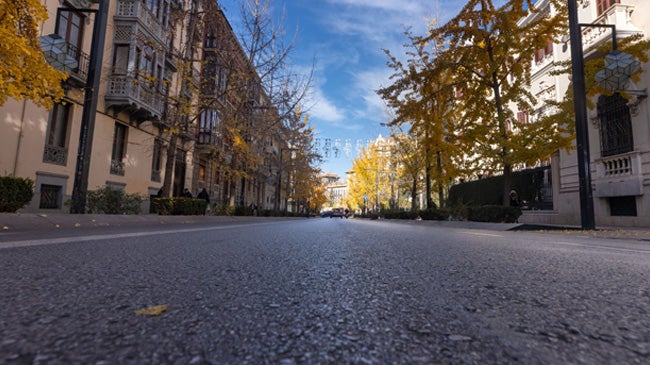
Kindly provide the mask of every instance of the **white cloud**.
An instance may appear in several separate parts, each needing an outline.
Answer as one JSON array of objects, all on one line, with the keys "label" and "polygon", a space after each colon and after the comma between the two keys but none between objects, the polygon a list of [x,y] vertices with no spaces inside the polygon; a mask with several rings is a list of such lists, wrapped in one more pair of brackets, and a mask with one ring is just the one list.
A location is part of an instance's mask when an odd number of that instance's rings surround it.
[{"label": "white cloud", "polygon": [[307,113],[312,117],[326,122],[335,123],[341,122],[345,117],[343,111],[338,108],[332,101],[327,98],[320,87],[316,87],[312,89],[307,101]]},{"label": "white cloud", "polygon": [[386,106],[384,102],[376,91],[382,87],[388,86],[387,84],[389,76],[392,74],[392,70],[386,67],[370,69],[359,72],[354,75],[354,88],[356,93],[361,97],[364,102],[364,108],[356,110],[357,115],[362,118],[374,120],[378,123],[385,122]]}]

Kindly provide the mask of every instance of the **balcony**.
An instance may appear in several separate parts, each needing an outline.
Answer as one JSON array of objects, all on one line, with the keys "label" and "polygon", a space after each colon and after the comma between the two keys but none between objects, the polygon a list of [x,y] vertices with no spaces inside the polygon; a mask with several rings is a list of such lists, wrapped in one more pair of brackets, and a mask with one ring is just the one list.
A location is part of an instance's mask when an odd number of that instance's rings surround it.
[{"label": "balcony", "polygon": [[68,151],[67,148],[53,145],[46,144],[45,147],[43,157],[43,162],[57,165],[66,166],[67,162]]},{"label": "balcony", "polygon": [[139,24],[143,30],[144,30],[152,36],[156,38],[161,45],[165,45],[166,33],[165,28],[144,4],[141,0],[119,0],[117,3],[117,7],[114,19],[117,23],[132,23]]},{"label": "balcony", "polygon": [[[634,5],[620,4],[614,4],[606,11],[590,23],[596,25],[600,24],[605,25],[616,25],[617,39],[624,38],[642,31],[633,25],[631,15],[635,9]],[[583,47],[585,51],[585,56],[590,56],[587,50],[591,50],[597,47],[602,43],[611,41],[611,29],[604,27],[582,27],[582,34]]]},{"label": "balcony", "polygon": [[596,160],[595,196],[600,197],[632,196],[637,195],[642,195],[643,191],[642,176],[640,173],[641,169],[641,158],[639,152],[630,152],[628,153],[604,157]]},{"label": "balcony", "polygon": [[130,113],[134,119],[139,121],[150,120],[160,120],[164,110],[164,98],[159,92],[147,85],[146,81],[142,81],[130,76],[124,75],[113,75],[109,77],[108,86],[108,90],[105,99],[107,109],[112,107],[122,111],[126,111]]},{"label": "balcony", "polygon": [[111,162],[110,169],[110,173],[114,175],[124,176],[125,174],[125,165],[123,161],[120,161],[112,159]]},{"label": "balcony", "polygon": [[82,87],[86,85],[89,65],[89,55],[71,44],[56,34],[51,34],[46,36],[40,37],[41,44],[41,48],[48,63],[55,68],[66,73],[70,76],[65,82],[74,87]]}]

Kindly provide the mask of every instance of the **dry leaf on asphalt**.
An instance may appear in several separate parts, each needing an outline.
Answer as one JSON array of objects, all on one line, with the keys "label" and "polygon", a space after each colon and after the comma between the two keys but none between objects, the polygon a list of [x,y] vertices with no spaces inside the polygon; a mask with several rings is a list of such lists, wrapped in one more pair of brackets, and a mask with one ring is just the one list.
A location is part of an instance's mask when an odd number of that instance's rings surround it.
[{"label": "dry leaf on asphalt", "polygon": [[167,310],[168,306],[169,305],[164,305],[153,306],[134,311],[136,312],[134,313],[140,315],[154,316],[158,316]]}]

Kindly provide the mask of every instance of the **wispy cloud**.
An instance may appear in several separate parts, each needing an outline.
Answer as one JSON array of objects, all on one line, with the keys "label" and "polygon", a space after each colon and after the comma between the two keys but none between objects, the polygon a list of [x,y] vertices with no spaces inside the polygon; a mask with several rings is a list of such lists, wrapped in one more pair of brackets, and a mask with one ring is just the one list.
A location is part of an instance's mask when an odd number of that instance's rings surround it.
[{"label": "wispy cloud", "polygon": [[307,104],[307,112],[310,116],[326,122],[335,123],[339,123],[345,119],[344,112],[337,107],[334,102],[328,99],[320,88],[314,88],[309,96]]}]

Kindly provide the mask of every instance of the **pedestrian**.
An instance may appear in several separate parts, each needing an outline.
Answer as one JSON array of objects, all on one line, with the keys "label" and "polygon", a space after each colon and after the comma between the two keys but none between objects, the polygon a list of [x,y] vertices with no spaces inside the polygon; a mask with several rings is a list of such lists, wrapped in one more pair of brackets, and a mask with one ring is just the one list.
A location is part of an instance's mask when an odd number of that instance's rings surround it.
[{"label": "pedestrian", "polygon": [[204,187],[201,191],[197,196],[197,198],[205,200],[209,205],[210,202],[210,198],[208,193],[206,189]]},{"label": "pedestrian", "polygon": [[518,207],[520,204],[517,192],[515,190],[511,190],[510,195],[509,193],[510,201],[510,206],[514,207]]},{"label": "pedestrian", "polygon": [[193,197],[191,193],[188,188],[185,188],[183,192],[183,197],[190,198],[192,198]]}]

